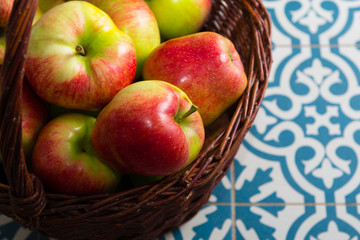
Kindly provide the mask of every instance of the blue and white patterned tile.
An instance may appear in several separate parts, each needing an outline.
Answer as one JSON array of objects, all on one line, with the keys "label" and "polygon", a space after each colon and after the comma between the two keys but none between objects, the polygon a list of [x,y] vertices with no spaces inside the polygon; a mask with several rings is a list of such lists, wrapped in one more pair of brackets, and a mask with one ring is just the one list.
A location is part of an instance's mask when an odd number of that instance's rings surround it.
[{"label": "blue and white patterned tile", "polygon": [[263,2],[269,13],[272,21],[272,40],[275,47],[279,46],[304,45],[308,45],[311,43],[310,36],[296,26],[296,20],[292,19],[291,12],[287,11],[289,5],[303,6],[301,3],[294,2],[286,0],[265,0]]},{"label": "blue and white patterned tile", "polygon": [[232,169],[231,168],[228,172],[222,179],[219,183],[213,190],[209,200],[209,202],[214,203],[230,203],[231,201],[231,192],[232,186],[231,177],[231,173]]},{"label": "blue and white patterned tile", "polygon": [[235,161],[235,174],[236,178],[234,188],[235,186],[236,203],[249,203],[253,204],[270,203],[282,204],[289,203],[303,203],[309,201],[301,190],[294,187],[291,183],[289,183],[287,175],[282,171],[284,170],[280,158],[275,158],[265,154],[263,155],[253,149],[251,151],[251,146],[245,142],[244,142],[237,155]]},{"label": "blue and white patterned tile", "polygon": [[[323,47],[319,48],[279,48],[274,50],[278,57],[275,62],[269,81],[269,86],[253,127],[245,138],[244,143],[237,156],[238,164],[235,168],[237,179],[235,185],[237,193],[237,200],[252,202],[262,201],[267,202],[313,202],[317,203],[332,202],[345,203],[350,195],[359,192],[360,172],[360,166],[357,159],[360,159],[360,67],[359,63],[360,51],[357,47],[346,46],[338,48]],[[263,198],[272,191],[274,195],[269,199]],[[255,190],[248,187],[243,187],[248,185],[258,189],[254,196]],[[281,192],[292,193],[284,197]]]},{"label": "blue and white patterned tile", "polygon": [[273,24],[273,42],[275,46],[283,45],[287,46],[292,45],[300,45],[304,46],[313,45],[346,44],[352,44],[351,39],[355,39],[360,40],[360,34],[357,28],[360,18],[360,0],[264,0],[264,3],[270,13]]},{"label": "blue and white patterned tile", "polygon": [[360,224],[358,219],[352,219],[355,217],[342,210],[347,206],[336,206],[316,205],[310,206],[300,205],[296,206],[285,205],[281,206],[242,206],[236,208],[236,217],[237,239],[253,239],[251,240],[264,239],[315,240],[358,240],[360,237]]},{"label": "blue and white patterned tile", "polygon": [[204,239],[211,240],[231,240],[232,238],[233,226],[232,222],[231,206],[211,205],[206,205],[193,218],[174,231],[165,235],[158,240],[200,240]]},{"label": "blue and white patterned tile", "polygon": [[37,233],[34,231],[30,231],[22,227],[17,223],[16,223],[11,219],[1,214],[0,215],[0,239],[3,240],[32,240],[37,238]]},{"label": "blue and white patterned tile", "polygon": [[338,14],[338,18],[333,26],[326,31],[323,32],[319,37],[319,41],[321,45],[329,44],[333,44],[341,46],[348,45],[352,45],[359,44],[360,38],[360,32],[357,30],[360,23],[360,0],[341,0],[336,1],[336,7]]}]

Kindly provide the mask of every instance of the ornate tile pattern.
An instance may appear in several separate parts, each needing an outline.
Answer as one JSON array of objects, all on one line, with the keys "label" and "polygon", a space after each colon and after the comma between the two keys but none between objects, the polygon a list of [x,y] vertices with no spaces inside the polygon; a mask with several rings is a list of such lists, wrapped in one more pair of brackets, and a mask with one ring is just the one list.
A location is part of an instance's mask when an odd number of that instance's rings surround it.
[{"label": "ornate tile pattern", "polygon": [[[255,122],[238,153],[232,167],[227,175],[213,192],[209,202],[194,218],[175,231],[160,238],[161,240],[220,239],[280,239],[338,240],[345,239],[355,240],[360,239],[360,137],[360,0],[264,0],[273,22],[273,51],[274,61],[267,92]],[[36,233],[25,230],[5,217],[0,215],[0,239],[36,239]]]}]

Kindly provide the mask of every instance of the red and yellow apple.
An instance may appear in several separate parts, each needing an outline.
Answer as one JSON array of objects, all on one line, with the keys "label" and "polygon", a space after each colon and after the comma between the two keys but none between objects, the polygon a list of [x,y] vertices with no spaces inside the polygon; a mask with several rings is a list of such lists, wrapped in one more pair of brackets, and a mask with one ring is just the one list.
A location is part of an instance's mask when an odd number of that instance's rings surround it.
[{"label": "red and yellow apple", "polygon": [[90,141],[90,138],[96,119],[92,117],[79,114],[67,114],[57,117],[46,124],[40,133],[35,145],[32,157],[32,171],[39,177],[46,188],[52,192],[81,196],[95,194],[113,192],[117,187],[120,181],[120,175],[110,166],[106,163],[100,160],[93,148]]},{"label": "red and yellow apple", "polygon": [[[22,117],[22,145],[24,154],[26,158],[31,157],[31,154],[38,135],[42,128],[47,122],[49,119],[49,114],[48,105],[44,102],[33,92],[28,83],[26,79],[24,79],[23,83],[21,103],[20,109]],[[2,67],[0,64],[0,74]]]},{"label": "red and yellow apple", "polygon": [[0,28],[5,28],[8,24],[10,17],[12,9],[13,3],[14,5],[14,0],[1,0],[0,3]]},{"label": "red and yellow apple", "polygon": [[204,24],[210,13],[212,4],[211,0],[145,0],[148,5],[154,14],[157,20],[160,30],[161,36],[165,39],[169,39],[183,36],[191,34],[199,31]]},{"label": "red and yellow apple", "polygon": [[123,31],[131,37],[134,43],[136,49],[137,67],[137,78],[141,75],[143,63],[154,48],[160,45],[160,34],[158,25],[154,15],[144,0],[87,0],[107,13],[112,19],[119,29]]},{"label": "red and yellow apple", "polygon": [[42,128],[47,122],[49,119],[49,114],[48,105],[37,96],[33,91],[26,80],[25,78],[23,82],[22,97],[21,105],[22,123],[22,145],[24,153],[26,157],[30,157],[38,135]]},{"label": "red and yellow apple", "polygon": [[134,78],[136,69],[136,54],[134,45],[130,37],[118,29],[109,16],[103,11],[91,4],[83,1],[75,1],[61,4],[51,9],[43,15],[33,27],[31,32],[25,66],[25,72],[30,84],[38,96],[49,103],[69,109],[90,110],[98,110],[110,102],[117,92],[132,82]]},{"label": "red and yellow apple", "polygon": [[112,165],[121,173],[134,173],[149,176],[162,176],[176,173],[184,168],[196,158],[202,147],[204,140],[204,127],[200,116],[195,107],[185,93],[175,86],[165,82],[164,81],[143,81],[131,84],[119,92],[113,99],[100,113],[95,124],[91,139],[94,148],[101,158]]},{"label": "red and yellow apple", "polygon": [[216,119],[231,105],[241,96],[247,85],[247,79],[241,59],[232,42],[228,39],[214,32],[201,32],[174,39],[169,40],[163,43],[150,54],[145,63],[143,69],[143,75],[144,79],[156,79],[165,81],[177,86],[186,93],[195,105],[199,107],[199,111],[205,126],[209,125]]}]

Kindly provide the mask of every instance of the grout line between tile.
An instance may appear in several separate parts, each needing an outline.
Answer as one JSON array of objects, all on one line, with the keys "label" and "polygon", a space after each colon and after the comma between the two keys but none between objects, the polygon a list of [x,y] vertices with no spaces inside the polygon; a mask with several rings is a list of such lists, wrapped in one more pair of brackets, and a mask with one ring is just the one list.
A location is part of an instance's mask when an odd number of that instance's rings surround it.
[{"label": "grout line between tile", "polygon": [[231,206],[232,226],[232,239],[235,240],[236,240],[237,237],[236,236],[236,199],[235,182],[235,166],[233,161],[231,169]]}]

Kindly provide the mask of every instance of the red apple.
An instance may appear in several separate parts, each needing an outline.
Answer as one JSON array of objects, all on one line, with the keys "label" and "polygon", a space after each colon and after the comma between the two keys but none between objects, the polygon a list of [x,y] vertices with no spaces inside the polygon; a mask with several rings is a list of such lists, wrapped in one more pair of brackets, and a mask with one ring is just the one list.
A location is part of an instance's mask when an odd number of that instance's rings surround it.
[{"label": "red apple", "polygon": [[101,158],[112,165],[121,173],[134,173],[149,176],[159,176],[168,175],[181,170],[195,159],[202,147],[204,140],[204,127],[200,116],[195,107],[183,91],[172,85],[162,81],[142,81],[130,85],[119,92],[109,104],[100,113],[97,119],[91,138],[94,148]]},{"label": "red apple", "polygon": [[10,19],[11,12],[14,1],[15,0],[1,0],[0,3],[0,28],[5,28],[8,24],[9,19]]},{"label": "red apple", "polygon": [[35,174],[40,178],[44,185],[49,191],[79,196],[95,194],[113,192],[119,184],[120,176],[113,168],[99,159],[92,146],[90,140],[90,136],[96,119],[92,117],[79,114],[65,114],[54,119],[45,126],[40,133],[33,152],[32,163],[32,168]]},{"label": "red apple", "polygon": [[25,78],[23,82],[22,97],[21,111],[22,117],[22,145],[24,153],[26,157],[30,157],[38,135],[42,128],[47,122],[49,119],[48,105],[39,98],[33,91],[30,87]]},{"label": "red apple", "polygon": [[87,0],[107,13],[112,19],[119,29],[123,31],[131,37],[134,43],[136,49],[137,67],[137,78],[141,75],[143,63],[154,48],[160,45],[160,33],[156,19],[149,7],[143,0]]},{"label": "red apple", "polygon": [[228,39],[214,32],[202,32],[170,40],[163,43],[152,52],[145,62],[143,69],[143,75],[144,79],[156,79],[165,81],[175,85],[184,91],[198,108],[203,121],[205,126],[210,124],[241,96],[247,85],[247,79],[241,59],[232,42]]},{"label": "red apple", "polygon": [[118,91],[132,82],[134,78],[136,69],[136,55],[134,45],[130,37],[118,29],[109,16],[103,11],[91,4],[83,1],[75,1],[61,4],[51,9],[44,14],[33,27],[31,32],[25,66],[25,72],[30,84],[38,96],[49,103],[66,108],[84,110],[97,110],[108,104]]},{"label": "red apple", "polygon": [[[33,92],[28,83],[26,79],[24,79],[23,83],[21,105],[20,109],[22,116],[22,145],[24,154],[26,158],[30,158],[36,140],[39,133],[42,128],[47,122],[49,119],[49,114],[48,105],[44,102]],[[2,67],[0,64],[0,74]]]}]

